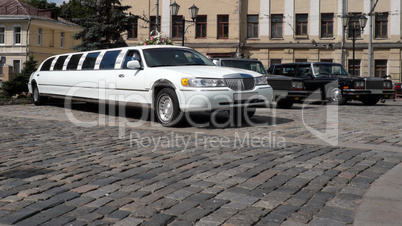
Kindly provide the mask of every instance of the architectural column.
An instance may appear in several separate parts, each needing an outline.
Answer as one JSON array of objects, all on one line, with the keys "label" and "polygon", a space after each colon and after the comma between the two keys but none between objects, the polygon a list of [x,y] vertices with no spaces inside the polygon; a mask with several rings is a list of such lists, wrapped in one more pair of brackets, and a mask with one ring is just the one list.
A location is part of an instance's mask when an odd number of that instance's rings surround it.
[{"label": "architectural column", "polygon": [[260,0],[260,36],[268,36],[269,38],[270,30],[270,0]]},{"label": "architectural column", "polygon": [[294,24],[294,17],[295,13],[294,12],[295,0],[285,0],[284,22],[283,27],[284,25],[284,35],[287,36],[293,36],[294,34],[295,27]]},{"label": "architectural column", "polygon": [[401,0],[391,0],[391,1],[390,5],[392,6],[391,11],[395,11],[395,13],[390,12],[390,34],[391,36],[396,35],[394,36],[402,37],[401,34],[401,17],[402,19],[401,12],[402,8],[401,7]]},{"label": "architectural column", "polygon": [[170,6],[170,0],[162,0],[162,8],[161,23],[161,32],[165,33],[168,36],[166,37],[170,37],[171,29],[171,23]]},{"label": "architectural column", "polygon": [[314,36],[318,36],[319,38],[320,26],[320,0],[310,0],[309,26],[309,35],[310,37]]}]

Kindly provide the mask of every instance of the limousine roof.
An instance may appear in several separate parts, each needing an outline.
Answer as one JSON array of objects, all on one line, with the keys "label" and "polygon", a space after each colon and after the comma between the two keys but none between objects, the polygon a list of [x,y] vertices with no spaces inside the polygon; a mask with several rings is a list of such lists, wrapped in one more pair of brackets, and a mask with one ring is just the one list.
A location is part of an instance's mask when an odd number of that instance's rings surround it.
[{"label": "limousine roof", "polygon": [[115,48],[103,49],[92,50],[88,51],[72,52],[54,55],[53,56],[47,58],[62,56],[72,54],[86,53],[104,51],[122,50],[131,49],[144,49],[163,48],[175,48],[192,49],[189,47],[180,46],[172,45],[148,45],[146,46],[131,46]]}]

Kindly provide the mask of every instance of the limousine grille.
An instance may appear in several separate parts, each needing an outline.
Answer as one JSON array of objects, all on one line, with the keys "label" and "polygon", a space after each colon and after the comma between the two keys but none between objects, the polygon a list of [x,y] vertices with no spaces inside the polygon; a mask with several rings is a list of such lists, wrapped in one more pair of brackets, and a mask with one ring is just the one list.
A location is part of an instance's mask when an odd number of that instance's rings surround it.
[{"label": "limousine grille", "polygon": [[246,90],[250,90],[254,88],[254,78],[226,78],[225,80],[228,87],[236,91]]},{"label": "limousine grille", "polygon": [[385,88],[383,86],[383,81],[367,81],[366,84],[366,89],[381,89]]}]

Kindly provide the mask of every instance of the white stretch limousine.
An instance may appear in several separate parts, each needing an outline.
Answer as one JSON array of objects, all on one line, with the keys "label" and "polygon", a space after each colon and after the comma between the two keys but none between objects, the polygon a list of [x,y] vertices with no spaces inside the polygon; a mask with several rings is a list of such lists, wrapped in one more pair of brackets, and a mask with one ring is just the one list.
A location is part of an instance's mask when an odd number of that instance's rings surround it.
[{"label": "white stretch limousine", "polygon": [[243,109],[239,111],[233,111],[240,117],[252,116],[255,110],[246,109],[252,106],[265,106],[272,101],[272,89],[267,83],[264,77],[258,73],[250,71],[215,66],[211,61],[198,52],[190,48],[175,46],[140,46],[71,53],[53,56],[45,60],[31,76],[28,85],[29,90],[33,95],[34,104],[39,105],[48,97],[59,98],[70,98],[90,102],[102,101],[128,105],[138,105],[154,108],[158,119],[163,126],[174,126],[184,118],[183,112],[206,111],[211,111],[219,109]]}]

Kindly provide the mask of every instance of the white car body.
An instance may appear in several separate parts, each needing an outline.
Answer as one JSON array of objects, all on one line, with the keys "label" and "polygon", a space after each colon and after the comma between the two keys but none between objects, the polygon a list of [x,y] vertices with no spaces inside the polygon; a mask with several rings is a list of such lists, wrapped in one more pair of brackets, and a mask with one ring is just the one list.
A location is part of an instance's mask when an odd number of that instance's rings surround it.
[{"label": "white car body", "polygon": [[[64,98],[69,97],[90,102],[103,101],[131,105],[138,105],[154,107],[158,91],[162,88],[170,88],[175,91],[181,112],[207,111],[229,108],[267,105],[271,103],[273,96],[272,88],[267,84],[254,85],[246,90],[235,90],[226,85],[228,79],[243,81],[243,76],[248,79],[252,77],[260,79],[261,75],[255,72],[231,68],[218,67],[205,61],[205,57],[190,48],[174,46],[136,46],[120,48],[57,55],[49,58],[42,63],[36,72],[31,75],[28,86],[30,92],[34,94],[34,103],[36,93],[38,97],[48,97]],[[148,54],[144,55],[144,51],[165,51],[160,53],[170,54],[176,51],[175,57],[187,55],[206,65],[182,65],[176,66],[172,65],[166,66],[161,65],[155,66],[150,65],[152,59],[157,61],[161,58],[151,58]],[[191,84],[206,82],[214,84],[218,81],[221,86],[197,86],[183,85],[188,81],[195,81]],[[98,54],[96,60],[92,57],[94,64],[92,69],[86,70],[86,57]],[[102,60],[106,53],[115,55],[114,65],[107,64],[107,58],[104,65]],[[75,69],[68,69],[73,55],[78,59],[80,54],[82,54]],[[114,68],[101,69],[102,65],[110,66]],[[137,55],[140,60],[128,60]],[[166,58],[167,61],[173,61],[177,59]],[[226,81],[222,86],[221,81]],[[38,92],[35,93],[35,86]]]}]

